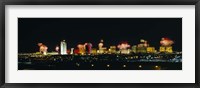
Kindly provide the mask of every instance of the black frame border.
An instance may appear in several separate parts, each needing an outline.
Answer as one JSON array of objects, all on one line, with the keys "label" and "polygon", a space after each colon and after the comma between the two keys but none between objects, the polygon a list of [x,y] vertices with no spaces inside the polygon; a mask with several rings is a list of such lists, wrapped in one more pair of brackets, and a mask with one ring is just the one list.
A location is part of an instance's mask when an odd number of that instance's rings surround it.
[{"label": "black frame border", "polygon": [[[198,55],[200,48],[199,46],[200,42],[199,38],[200,36],[200,0],[0,0],[0,87],[3,88],[7,87],[10,88],[28,88],[26,87],[33,88],[66,88],[64,87],[73,88],[79,88],[83,87],[92,88],[94,87],[99,88],[103,87],[106,88],[124,88],[122,87],[131,88],[135,88],[133,87],[140,88],[147,88],[145,87],[152,88],[161,88],[159,87],[168,88],[200,88],[200,79],[199,81],[200,75],[199,77],[200,71],[200,64],[199,66],[200,60],[200,55]],[[195,5],[195,54],[195,83],[5,83],[5,5]]]}]

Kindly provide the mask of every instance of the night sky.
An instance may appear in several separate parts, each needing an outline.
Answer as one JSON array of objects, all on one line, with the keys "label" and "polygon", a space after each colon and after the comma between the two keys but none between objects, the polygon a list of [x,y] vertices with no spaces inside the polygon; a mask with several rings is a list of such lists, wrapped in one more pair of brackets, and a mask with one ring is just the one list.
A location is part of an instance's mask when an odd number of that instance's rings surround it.
[{"label": "night sky", "polygon": [[160,41],[162,37],[167,37],[173,40],[174,41],[173,48],[174,51],[181,51],[182,49],[182,19],[180,18],[18,18],[18,52],[21,53],[36,52],[40,49],[37,45],[38,43],[42,43],[46,45],[48,47],[48,51],[54,51],[56,46],[56,45],[60,45],[60,41],[62,40],[66,40],[68,48],[68,49],[74,47],[76,48],[77,44],[81,43],[82,44],[89,42],[93,44],[93,47],[97,48],[99,43],[102,38],[103,38],[105,47],[108,47],[112,45],[116,45],[116,46],[122,41],[127,41],[131,46],[139,43],[141,38],[147,40],[150,45],[150,46],[154,46],[158,50],[160,45]]}]

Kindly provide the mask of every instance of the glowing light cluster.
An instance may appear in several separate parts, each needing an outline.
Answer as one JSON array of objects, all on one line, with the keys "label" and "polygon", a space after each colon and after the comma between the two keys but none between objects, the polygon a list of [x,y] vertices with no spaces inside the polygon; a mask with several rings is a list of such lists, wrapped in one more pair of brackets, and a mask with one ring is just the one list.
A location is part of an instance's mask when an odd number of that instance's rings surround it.
[{"label": "glowing light cluster", "polygon": [[99,48],[102,48],[103,47],[103,43],[99,43]]},{"label": "glowing light cluster", "polygon": [[164,46],[170,46],[175,43],[170,39],[168,38],[162,38],[160,42],[161,45]]},{"label": "glowing light cluster", "polygon": [[60,42],[60,54],[65,55],[68,53],[67,50],[67,42],[66,44],[65,40],[64,40]]},{"label": "glowing light cluster", "polygon": [[85,51],[85,45],[83,44],[78,44],[77,47],[78,49],[78,53],[84,53]]},{"label": "glowing light cluster", "polygon": [[92,44],[90,43],[85,43],[85,46],[88,54],[91,54],[92,48]]},{"label": "glowing light cluster", "polygon": [[85,49],[85,45],[81,44],[78,44],[77,46],[79,50],[81,49]]},{"label": "glowing light cluster", "polygon": [[99,49],[101,49],[102,48],[104,44],[102,43],[105,42],[101,39],[99,44],[98,45]]},{"label": "glowing light cluster", "polygon": [[46,55],[48,47],[42,43],[38,43],[40,53],[41,53],[45,55]]},{"label": "glowing light cluster", "polygon": [[148,47],[149,45],[146,40],[142,39],[140,40],[140,44],[138,44],[138,47]]},{"label": "glowing light cluster", "polygon": [[56,46],[55,51],[58,52],[59,52],[59,46]]},{"label": "glowing light cluster", "polygon": [[119,49],[126,49],[130,47],[130,46],[127,42],[123,42],[117,46]]}]

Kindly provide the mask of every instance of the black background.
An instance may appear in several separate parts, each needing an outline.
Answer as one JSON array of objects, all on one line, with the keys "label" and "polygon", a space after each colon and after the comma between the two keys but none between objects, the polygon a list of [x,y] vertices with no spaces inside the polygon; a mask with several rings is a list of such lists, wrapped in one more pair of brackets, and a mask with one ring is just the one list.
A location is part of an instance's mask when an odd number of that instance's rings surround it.
[{"label": "black background", "polygon": [[181,51],[182,49],[182,19],[180,18],[18,18],[18,49],[20,53],[30,52],[34,52],[38,51],[38,48],[37,43],[41,42],[48,46],[48,51],[54,51],[56,45],[59,45],[61,40],[66,40],[69,49],[70,48],[75,47],[80,43],[84,44],[86,42],[90,42],[94,45],[92,46],[97,48],[97,46],[101,39],[105,40],[104,41],[104,44],[107,48],[111,45],[117,45],[122,41],[128,41],[128,42],[131,46],[139,43],[140,39],[144,39],[148,41],[150,45],[156,47],[156,49],[158,49],[160,45],[160,41],[162,37],[167,37],[173,40],[174,40],[175,44],[174,43],[173,47],[175,51]]}]

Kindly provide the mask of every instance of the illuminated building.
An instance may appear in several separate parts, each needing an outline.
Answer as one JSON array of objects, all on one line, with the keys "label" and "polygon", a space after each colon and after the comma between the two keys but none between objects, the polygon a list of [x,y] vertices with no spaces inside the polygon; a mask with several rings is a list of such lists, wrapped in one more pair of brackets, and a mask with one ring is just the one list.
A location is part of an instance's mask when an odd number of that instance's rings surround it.
[{"label": "illuminated building", "polygon": [[74,54],[74,48],[71,48],[70,53],[70,54]]},{"label": "illuminated building", "polygon": [[86,51],[87,54],[91,54],[92,48],[92,44],[90,43],[85,43],[85,47]]},{"label": "illuminated building", "polygon": [[104,45],[103,42],[105,41],[101,40],[99,44],[98,43],[99,50],[97,50],[97,53],[100,54],[106,53],[106,49],[108,48],[102,46]]},{"label": "illuminated building", "polygon": [[162,52],[169,53],[173,53],[173,49],[171,45],[175,43],[170,39],[168,38],[162,38],[160,42],[161,45],[159,51]]},{"label": "illuminated building", "polygon": [[141,46],[143,47],[137,47],[137,53],[147,53],[147,47]]},{"label": "illuminated building", "polygon": [[147,53],[155,53],[155,47],[147,47]]},{"label": "illuminated building", "polygon": [[161,52],[165,52],[165,47],[161,46],[160,47],[159,51]]},{"label": "illuminated building", "polygon": [[61,40],[60,47],[60,54],[62,55],[67,54],[67,44],[64,39],[62,42]]},{"label": "illuminated building", "polygon": [[168,38],[162,38],[160,42],[161,46],[166,46],[164,47],[169,46],[170,46],[175,43],[170,39]]},{"label": "illuminated building", "polygon": [[48,47],[42,43],[38,43],[39,48],[39,52],[44,55],[47,55],[47,51]]},{"label": "illuminated building", "polygon": [[74,49],[74,54],[77,54],[75,55],[79,54],[79,49]]},{"label": "illuminated building", "polygon": [[117,47],[119,48],[119,52],[122,54],[129,54],[130,53],[130,49],[127,49],[131,47],[130,46],[127,42],[124,42],[120,43]]},{"label": "illuminated building", "polygon": [[140,45],[139,43],[136,49],[137,51],[137,53],[147,53],[147,48],[149,45],[146,40],[142,39],[140,41]]},{"label": "illuminated building", "polygon": [[123,54],[130,54],[130,49],[124,49],[120,50],[120,53]]},{"label": "illuminated building", "polygon": [[85,53],[85,45],[81,44],[78,44],[77,46],[79,53],[80,54],[84,55]]},{"label": "illuminated building", "polygon": [[58,52],[59,52],[59,46],[56,46],[55,51]]},{"label": "illuminated building", "polygon": [[56,46],[55,49],[55,51],[58,55],[59,53],[59,46]]},{"label": "illuminated building", "polygon": [[137,53],[137,46],[135,45],[133,46],[132,47],[132,51],[133,53]]},{"label": "illuminated building", "polygon": [[170,53],[174,53],[173,52],[172,46],[168,46],[167,48],[166,46],[166,52]]},{"label": "illuminated building", "polygon": [[173,51],[172,46],[167,46],[163,47],[165,46],[160,46],[160,52],[173,53]]},{"label": "illuminated building", "polygon": [[103,46],[103,41],[102,39],[98,45],[98,46],[100,50]]},{"label": "illuminated building", "polygon": [[70,51],[72,50],[68,49],[67,52],[67,54],[70,54]]},{"label": "illuminated building", "polygon": [[92,48],[91,54],[96,55],[97,53],[97,49],[96,48]]},{"label": "illuminated building", "polygon": [[108,53],[107,52],[107,48],[105,47],[103,47],[97,51],[97,53],[102,54]]},{"label": "illuminated building", "polygon": [[109,53],[113,54],[116,53],[116,46],[110,46],[109,51],[108,49]]},{"label": "illuminated building", "polygon": [[142,39],[140,41],[142,45],[142,46],[146,47],[150,46],[149,45],[146,40]]}]

